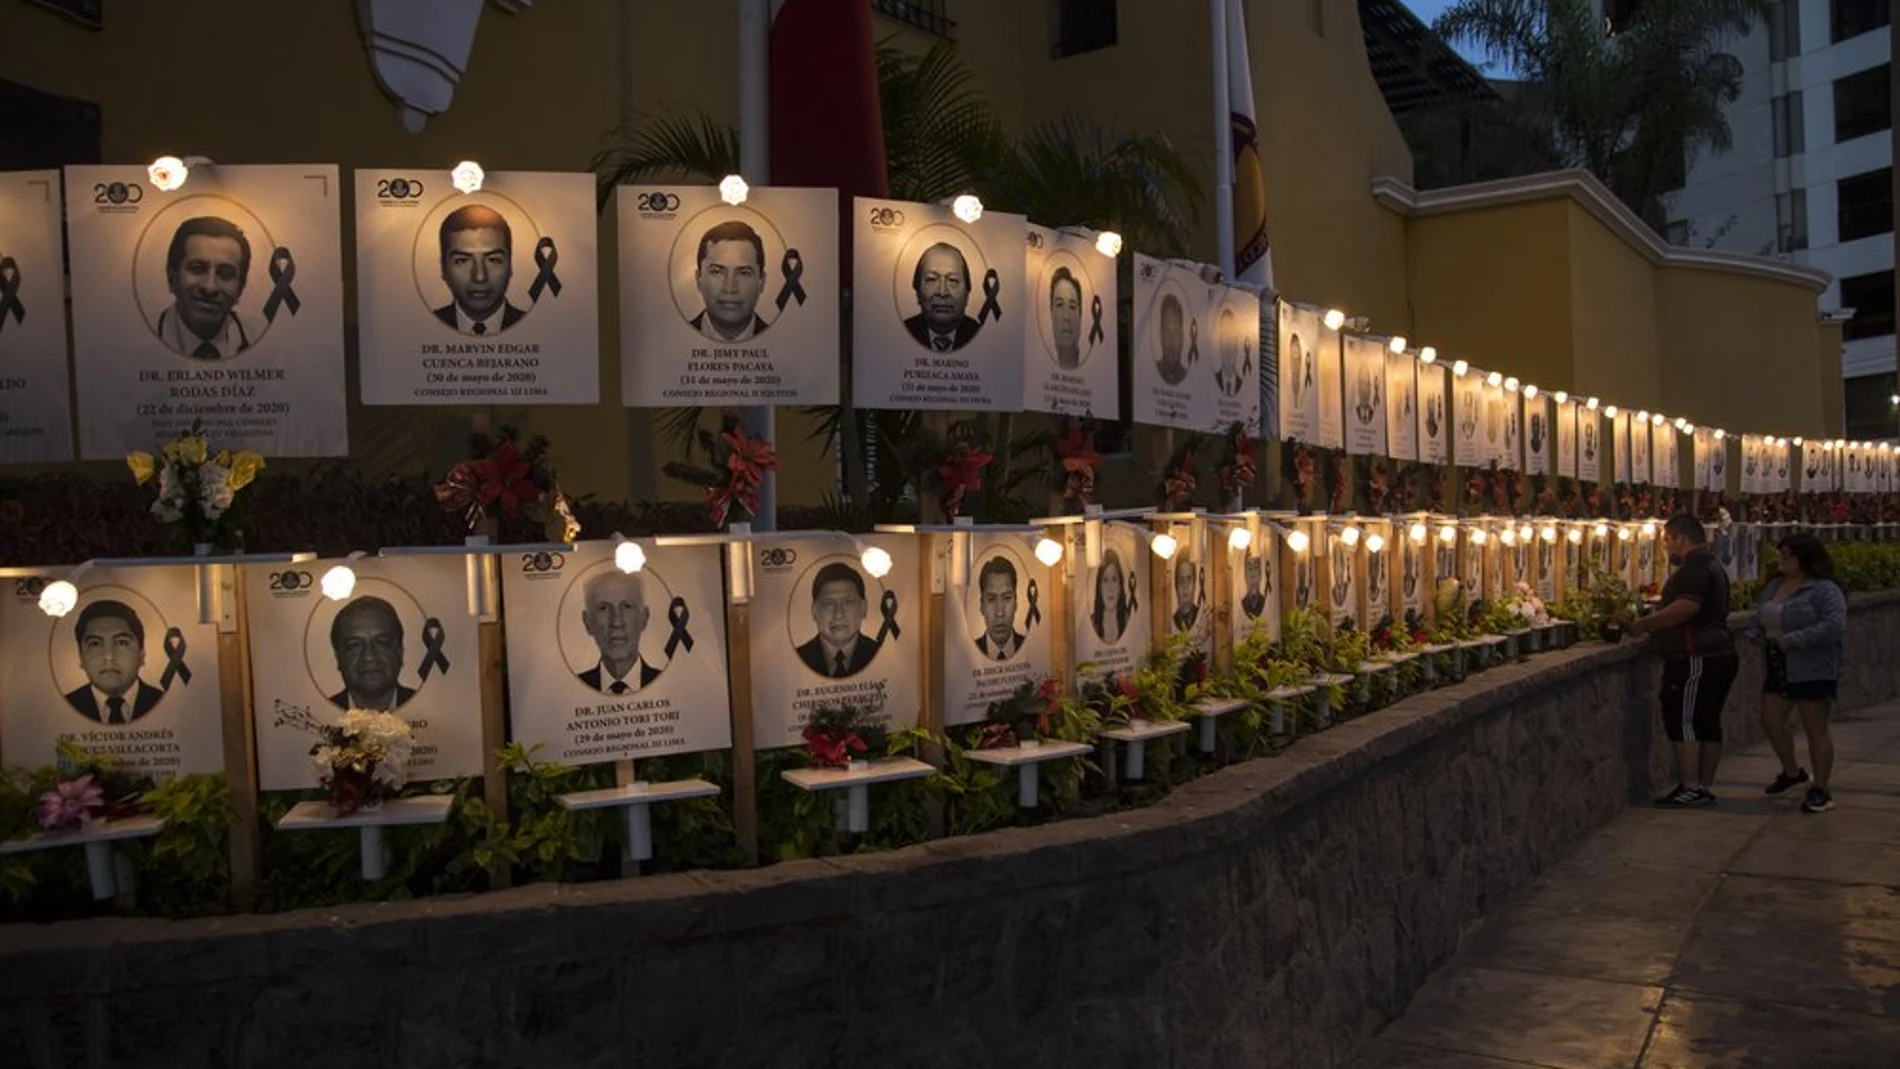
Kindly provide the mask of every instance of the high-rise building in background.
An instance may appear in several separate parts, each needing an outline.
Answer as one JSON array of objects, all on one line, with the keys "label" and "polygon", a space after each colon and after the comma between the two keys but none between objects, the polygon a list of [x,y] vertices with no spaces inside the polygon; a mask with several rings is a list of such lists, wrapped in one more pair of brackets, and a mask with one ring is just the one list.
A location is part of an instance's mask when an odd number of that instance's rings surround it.
[{"label": "high-rise building in background", "polygon": [[[1895,272],[1890,0],[1774,0],[1768,19],[1725,47],[1746,66],[1741,97],[1728,109],[1734,144],[1726,153],[1704,152],[1687,166],[1684,187],[1668,198],[1670,240],[1678,245],[1775,255],[1826,270],[1836,278],[1821,305],[1847,313],[1841,362],[1847,437],[1896,437]],[[1599,0],[1607,25],[1613,31],[1643,0]]]}]

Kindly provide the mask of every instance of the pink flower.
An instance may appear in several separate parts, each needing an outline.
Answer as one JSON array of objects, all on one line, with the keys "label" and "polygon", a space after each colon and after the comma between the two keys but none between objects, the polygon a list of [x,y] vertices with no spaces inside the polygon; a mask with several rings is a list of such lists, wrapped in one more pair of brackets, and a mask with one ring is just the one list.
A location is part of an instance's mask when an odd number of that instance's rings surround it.
[{"label": "pink flower", "polygon": [[73,780],[63,780],[43,794],[35,814],[35,822],[42,829],[51,831],[81,828],[92,822],[96,810],[105,808],[105,801],[102,790],[94,781],[90,773]]}]

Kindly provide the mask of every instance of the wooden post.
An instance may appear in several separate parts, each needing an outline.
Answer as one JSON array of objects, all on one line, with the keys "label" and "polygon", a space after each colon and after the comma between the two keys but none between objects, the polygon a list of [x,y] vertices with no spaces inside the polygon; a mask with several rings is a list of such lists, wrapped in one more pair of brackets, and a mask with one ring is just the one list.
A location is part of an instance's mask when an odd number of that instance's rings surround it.
[{"label": "wooden post", "polygon": [[[499,751],[506,742],[504,654],[502,626],[498,619],[484,619],[477,622],[479,650],[479,682],[481,690],[481,730],[483,761],[483,798],[491,813],[498,819],[509,819],[507,769],[499,760]],[[489,870],[490,888],[501,889],[511,885],[512,875],[509,865],[499,864]],[[481,563],[484,568],[494,568],[494,560],[491,556]]]},{"label": "wooden post", "polygon": [[[735,839],[746,865],[757,865],[759,856],[758,815],[750,629],[750,604],[732,604],[728,597],[727,617],[732,755],[731,767]],[[626,762],[626,783],[632,782],[632,762]]]},{"label": "wooden post", "polygon": [[242,569],[231,566],[213,566],[218,568],[217,583],[221,606],[218,623],[219,679],[224,767],[235,816],[229,846],[233,901],[239,909],[248,909],[252,903],[259,872],[260,839],[258,786],[255,755],[255,726],[250,689],[249,649]]},{"label": "wooden post", "polygon": [[[944,679],[945,617],[947,602],[947,559],[940,558],[940,552],[948,554],[952,535],[914,535],[921,543],[918,587],[922,675],[922,689],[917,715],[918,727],[933,741],[945,732],[943,701]],[[933,793],[928,798],[926,807],[927,831],[930,838],[941,838],[945,834],[946,820],[944,801],[941,795]],[[942,747],[931,740],[920,748],[920,759],[940,769],[946,760]]]},{"label": "wooden post", "polygon": [[1082,565],[1078,562],[1079,546],[1068,544],[1069,525],[1053,525],[1045,528],[1045,536],[1064,545],[1063,558],[1050,571],[1050,606],[1046,615],[1052,630],[1052,674],[1057,681],[1059,693],[1067,693],[1073,684],[1075,657],[1075,631],[1070,582],[1070,575]]},{"label": "wooden post", "polygon": [[1232,596],[1232,567],[1234,551],[1225,534],[1232,528],[1210,528],[1204,555],[1207,567],[1213,570],[1210,586],[1210,607],[1213,613],[1211,671],[1219,675],[1229,675],[1233,672],[1234,652],[1234,630],[1231,610]]}]

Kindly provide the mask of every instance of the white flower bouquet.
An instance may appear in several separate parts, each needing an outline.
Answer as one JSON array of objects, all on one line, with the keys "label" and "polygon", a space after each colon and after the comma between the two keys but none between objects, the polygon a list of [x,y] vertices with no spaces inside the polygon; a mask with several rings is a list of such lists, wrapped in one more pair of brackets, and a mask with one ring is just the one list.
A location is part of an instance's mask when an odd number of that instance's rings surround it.
[{"label": "white flower bouquet", "polygon": [[365,808],[374,809],[387,799],[397,797],[408,781],[408,767],[414,748],[413,728],[406,720],[389,712],[349,709],[333,724],[321,724],[307,707],[291,706],[279,701],[274,722],[276,726],[291,726],[315,735],[319,740],[310,750],[313,767],[339,817]]},{"label": "white flower bouquet", "polygon": [[243,539],[238,494],[253,482],[265,463],[257,452],[222,450],[213,455],[198,422],[184,435],[163,445],[158,456],[136,451],[127,456],[128,466],[139,486],[156,480],[157,495],[151,507],[151,515],[174,530],[180,543],[187,546],[210,545],[223,550],[236,550]]}]

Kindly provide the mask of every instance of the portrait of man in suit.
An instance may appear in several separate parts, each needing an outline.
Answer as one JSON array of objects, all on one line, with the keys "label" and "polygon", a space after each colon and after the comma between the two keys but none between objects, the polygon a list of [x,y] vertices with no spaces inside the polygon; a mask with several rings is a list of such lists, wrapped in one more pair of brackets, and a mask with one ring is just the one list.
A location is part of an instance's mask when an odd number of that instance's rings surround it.
[{"label": "portrait of man in suit", "polygon": [[650,616],[643,582],[638,575],[607,569],[585,582],[582,614],[583,626],[598,648],[599,660],[596,665],[576,675],[589,688],[603,693],[622,694],[637,692],[659,678],[660,671],[645,662],[640,651],[640,641]]},{"label": "portrait of man in suit", "polygon": [[506,299],[512,276],[512,233],[508,222],[498,211],[484,204],[468,204],[449,213],[439,227],[441,278],[451,292],[452,302],[434,310],[435,317],[464,335],[485,336],[499,333],[516,325],[526,314]]},{"label": "portrait of man in suit", "polygon": [[985,630],[976,640],[977,649],[989,660],[1000,662],[1011,660],[1021,649],[1026,637],[1014,628],[1018,601],[1017,588],[1019,577],[1013,562],[1005,555],[997,555],[984,564],[978,578],[980,613]]},{"label": "portrait of man in suit", "polygon": [[1240,603],[1243,613],[1248,619],[1257,619],[1265,609],[1267,601],[1266,572],[1264,556],[1256,554],[1249,554],[1243,560],[1243,572],[1245,592]]},{"label": "portrait of man in suit", "polygon": [[245,351],[252,343],[252,331],[239,317],[235,308],[245,291],[252,259],[251,244],[241,228],[222,217],[205,216],[186,219],[175,231],[167,251],[165,281],[174,301],[160,313],[155,330],[157,337],[176,354],[198,360],[223,360]]},{"label": "portrait of man in suit", "polygon": [[1065,370],[1072,370],[1078,367],[1081,361],[1080,355],[1082,307],[1083,294],[1080,282],[1067,266],[1060,266],[1053,274],[1050,284],[1049,302],[1051,330],[1057,366]]},{"label": "portrait of man in suit", "polygon": [[1230,309],[1222,309],[1219,317],[1217,333],[1219,356],[1219,363],[1215,377],[1221,396],[1232,397],[1238,394],[1244,383],[1241,365],[1244,358],[1245,339],[1241,332],[1238,319]]},{"label": "portrait of man in suit", "polygon": [[1173,571],[1174,598],[1175,610],[1171,616],[1174,631],[1192,631],[1200,619],[1198,588],[1199,571],[1195,563],[1184,555],[1175,560]]},{"label": "portrait of man in suit", "polygon": [[404,629],[394,607],[383,598],[366,595],[353,600],[338,612],[331,625],[330,640],[344,688],[327,699],[337,708],[388,711],[401,708],[416,692],[398,682],[405,660]]},{"label": "portrait of man in suit", "polygon": [[939,242],[926,248],[913,269],[913,288],[920,312],[904,320],[905,328],[919,344],[939,353],[960,350],[975,338],[980,328],[979,321],[965,314],[972,287],[966,256],[955,245]]},{"label": "portrait of man in suit", "polygon": [[82,611],[74,629],[81,666],[89,682],[64,696],[69,705],[80,714],[102,724],[124,724],[136,721],[153,710],[165,693],[139,678],[144,661],[145,629],[138,613],[121,601],[103,599],[91,603]]},{"label": "portrait of man in suit", "polygon": [[811,613],[817,632],[811,639],[796,648],[799,658],[812,671],[831,678],[848,678],[856,675],[871,664],[881,644],[860,630],[869,608],[865,581],[852,566],[838,560],[820,568],[811,585]]},{"label": "portrait of man in suit", "polygon": [[764,244],[756,231],[744,221],[728,220],[710,227],[699,239],[694,280],[705,307],[688,322],[709,341],[728,344],[748,341],[765,332],[768,326],[755,310],[766,283]]},{"label": "portrait of man in suit", "polygon": [[1186,333],[1184,309],[1178,298],[1172,294],[1166,294],[1162,297],[1159,313],[1158,337],[1160,344],[1161,353],[1157,368],[1164,382],[1170,386],[1180,384],[1187,374],[1188,368],[1182,357]]}]

